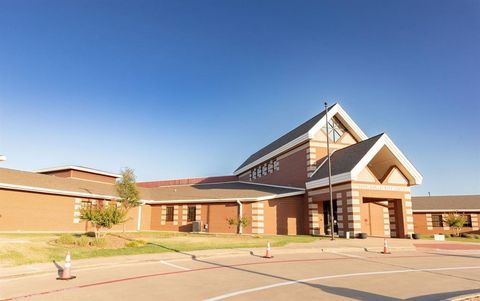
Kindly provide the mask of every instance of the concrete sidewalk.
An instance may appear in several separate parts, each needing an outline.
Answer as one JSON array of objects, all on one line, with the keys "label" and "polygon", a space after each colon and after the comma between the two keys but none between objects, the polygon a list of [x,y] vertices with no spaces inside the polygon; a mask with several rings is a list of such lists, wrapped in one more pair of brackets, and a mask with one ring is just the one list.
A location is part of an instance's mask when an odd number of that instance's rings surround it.
[{"label": "concrete sidewalk", "polygon": [[[162,261],[176,261],[217,257],[242,256],[262,256],[265,252],[265,248],[241,248],[237,249],[222,249],[204,250],[184,252],[176,252],[120,256],[104,257],[76,260],[72,257],[72,270],[81,270],[113,266],[129,265],[139,263]],[[337,239],[332,241],[327,238],[310,243],[292,243],[286,246],[272,248],[272,254],[292,254],[334,252],[379,252],[383,250],[383,238],[377,238],[371,237],[366,239]],[[0,280],[14,278],[51,273],[56,274],[58,270],[57,265],[53,262],[9,267],[3,267],[0,270]],[[393,251],[414,251],[415,247],[412,240],[404,239],[388,239],[389,248]],[[58,262],[58,264],[63,266],[64,262]],[[421,241],[415,241],[416,244]]]}]

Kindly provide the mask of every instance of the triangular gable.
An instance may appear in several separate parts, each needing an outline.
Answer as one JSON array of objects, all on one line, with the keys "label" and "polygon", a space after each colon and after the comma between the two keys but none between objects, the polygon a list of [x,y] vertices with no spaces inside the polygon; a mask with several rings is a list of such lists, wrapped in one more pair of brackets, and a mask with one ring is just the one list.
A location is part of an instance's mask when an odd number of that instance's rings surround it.
[{"label": "triangular gable", "polygon": [[386,147],[398,161],[400,163],[399,168],[402,169],[402,173],[408,178],[408,182],[412,185],[416,185],[421,184],[423,178],[421,175],[387,135],[383,134],[382,136],[353,169],[351,173],[352,179],[356,180],[356,178],[363,168],[368,164],[383,147]]},{"label": "triangular gable", "polygon": [[393,184],[404,185],[408,185],[408,181],[407,179],[397,167],[393,167],[387,174],[383,182],[381,183],[388,184]]},{"label": "triangular gable", "polygon": [[[332,183],[339,183],[349,181],[358,181],[360,175],[365,176],[362,172],[381,150],[388,150],[391,156],[402,175],[406,177],[408,181],[408,185],[417,185],[422,183],[423,178],[421,175],[386,134],[382,134],[371,138],[337,151],[332,154],[332,159],[337,164],[332,163]],[[328,185],[328,178],[325,172],[326,168],[325,162],[317,168],[306,184],[307,189],[322,187]],[[374,175],[379,178],[373,170],[371,170]],[[377,167],[373,163],[372,168]]]},{"label": "triangular gable", "polygon": [[369,182],[373,183],[377,182],[377,179],[373,174],[368,167],[365,167],[359,174],[357,178],[358,181],[365,182]]},{"label": "triangular gable", "polygon": [[[316,116],[281,137],[253,154],[234,171],[234,175],[239,175],[261,163],[274,157],[306,141],[315,137],[315,136],[326,123],[325,112],[322,112]],[[358,126],[343,109],[338,103],[329,108],[328,113],[328,120],[334,116],[338,118],[348,131],[358,142],[368,138]]]}]

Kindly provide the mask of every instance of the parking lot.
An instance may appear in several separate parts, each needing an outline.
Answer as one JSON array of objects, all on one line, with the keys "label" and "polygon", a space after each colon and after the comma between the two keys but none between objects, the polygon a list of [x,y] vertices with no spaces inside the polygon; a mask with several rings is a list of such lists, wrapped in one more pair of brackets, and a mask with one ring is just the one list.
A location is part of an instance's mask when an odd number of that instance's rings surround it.
[{"label": "parking lot", "polygon": [[75,271],[75,262],[72,272],[78,278],[70,281],[57,281],[55,273],[33,275],[16,278],[0,280],[0,300],[28,299],[33,300],[128,300],[136,299],[149,300],[263,300],[273,297],[277,300],[310,300],[314,299],[333,300],[442,300],[456,296],[480,293],[480,249],[458,249],[452,250],[426,247],[413,251],[396,251],[389,255],[385,255],[378,252],[329,251],[325,252],[312,250],[308,252],[294,253],[290,247],[289,252],[280,252],[270,259],[262,258],[260,252],[256,252],[226,256],[197,257],[185,252],[175,259],[165,260],[160,258],[141,262],[85,268]]}]

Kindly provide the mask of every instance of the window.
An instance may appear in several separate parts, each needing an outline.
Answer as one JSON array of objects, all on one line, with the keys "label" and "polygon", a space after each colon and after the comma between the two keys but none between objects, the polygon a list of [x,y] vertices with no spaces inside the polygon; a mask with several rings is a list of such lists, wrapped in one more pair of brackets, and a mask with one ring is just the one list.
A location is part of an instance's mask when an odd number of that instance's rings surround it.
[{"label": "window", "polygon": [[166,221],[168,222],[172,222],[174,219],[174,207],[172,206],[167,206],[166,209]]},{"label": "window", "polygon": [[268,174],[267,171],[267,164],[264,164],[262,167],[262,175],[267,175]]},{"label": "window", "polygon": [[268,173],[270,173],[268,174],[273,173],[273,163],[271,160],[268,164]]},{"label": "window", "polygon": [[441,214],[432,214],[432,226],[435,227],[443,227],[443,218]]},{"label": "window", "polygon": [[92,206],[92,202],[90,201],[86,201],[82,200],[81,203],[81,208],[84,209],[90,209]]},{"label": "window", "polygon": [[464,215],[465,219],[464,227],[472,227],[471,215]]},{"label": "window", "polygon": [[[337,142],[340,138],[346,131],[346,129],[336,117],[333,117],[328,123],[328,135],[330,140],[334,142]],[[325,133],[326,131],[326,127],[325,125],[323,129]]]},{"label": "window", "polygon": [[195,221],[196,219],[196,207],[188,207],[188,212],[187,221],[190,222]]}]

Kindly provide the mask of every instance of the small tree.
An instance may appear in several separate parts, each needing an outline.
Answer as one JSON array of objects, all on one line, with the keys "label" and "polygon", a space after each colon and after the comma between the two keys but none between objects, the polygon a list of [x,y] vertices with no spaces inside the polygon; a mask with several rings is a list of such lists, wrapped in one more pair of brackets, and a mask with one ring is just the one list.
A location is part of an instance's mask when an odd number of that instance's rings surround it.
[{"label": "small tree", "polygon": [[[140,205],[140,194],[138,189],[136,185],[136,178],[133,169],[127,167],[121,171],[121,177],[116,183],[116,188],[118,195],[120,199],[118,200],[121,204],[121,205],[125,212],[125,215],[127,215],[129,210]],[[125,222],[129,219],[125,219],[123,226],[123,230],[125,233]]]},{"label": "small tree", "polygon": [[239,234],[241,232],[240,229],[242,229],[248,226],[250,223],[249,219],[247,217],[243,217],[239,219],[237,218],[227,218],[227,224],[230,226],[236,226],[238,230]]},{"label": "small tree", "polygon": [[445,219],[444,217],[444,221],[449,227],[453,228],[455,236],[459,236],[460,233],[466,221],[466,217],[462,215],[455,213],[451,214],[449,214]]},{"label": "small tree", "polygon": [[118,208],[116,205],[110,204],[107,205],[100,202],[95,205],[80,209],[80,218],[83,220],[90,221],[94,225],[95,229],[95,237],[97,238],[101,236],[100,230],[103,228],[110,229],[115,225],[120,224],[125,222],[126,212],[123,208]]}]

